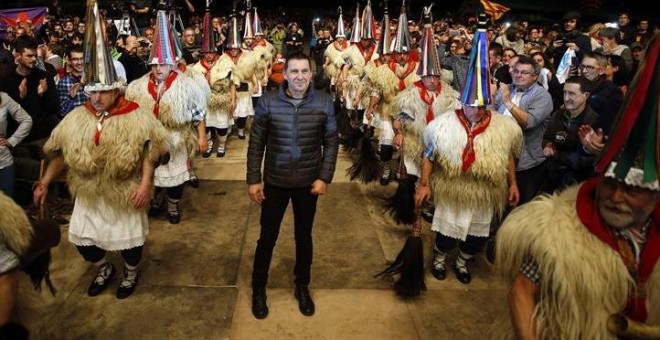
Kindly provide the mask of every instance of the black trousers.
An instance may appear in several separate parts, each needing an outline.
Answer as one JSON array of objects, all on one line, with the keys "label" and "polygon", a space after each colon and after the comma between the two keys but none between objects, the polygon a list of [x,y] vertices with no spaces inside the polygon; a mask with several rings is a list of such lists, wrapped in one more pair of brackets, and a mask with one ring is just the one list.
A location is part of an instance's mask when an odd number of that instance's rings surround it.
[{"label": "black trousers", "polygon": [[545,184],[545,180],[547,163],[545,160],[544,162],[531,168],[519,171],[516,171],[516,179],[520,194],[520,200],[518,205],[521,205],[530,201],[541,192]]},{"label": "black trousers", "polygon": [[[470,235],[467,235],[466,240],[459,243],[459,250],[466,254],[471,255],[477,255],[482,251],[486,244],[489,238],[487,237],[478,237]],[[448,236],[443,235],[440,233],[436,233],[435,247],[442,252],[447,253],[451,251],[459,240]]]},{"label": "black trousers", "polygon": [[296,285],[308,285],[310,281],[310,275],[313,256],[313,249],[312,230],[318,197],[310,193],[311,187],[293,188],[282,188],[265,184],[264,189],[265,198],[261,205],[261,213],[260,222],[261,226],[260,235],[255,252],[255,256],[253,265],[252,288],[263,288],[267,285],[268,274],[274,248],[279,235],[280,228],[283,216],[291,200],[294,216],[294,227],[296,258],[294,273]]},{"label": "black trousers", "polygon": [[[94,263],[100,261],[106,254],[106,250],[100,248],[96,246],[76,246],[78,251],[86,261]],[[120,251],[123,259],[128,265],[133,266],[137,266],[141,260],[143,251],[143,246],[136,247]]]}]

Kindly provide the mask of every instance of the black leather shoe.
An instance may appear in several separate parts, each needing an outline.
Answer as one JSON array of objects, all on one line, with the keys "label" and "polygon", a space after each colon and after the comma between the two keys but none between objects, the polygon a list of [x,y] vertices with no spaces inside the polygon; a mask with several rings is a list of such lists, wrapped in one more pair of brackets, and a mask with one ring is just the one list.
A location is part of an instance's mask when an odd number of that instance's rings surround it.
[{"label": "black leather shoe", "polygon": [[225,152],[224,150],[222,151],[217,151],[216,156],[219,158],[221,158],[225,156]]},{"label": "black leather shoe", "polygon": [[181,215],[179,214],[172,214],[168,212],[168,219],[170,224],[179,224],[181,220]]},{"label": "black leather shoe", "polygon": [[302,314],[306,316],[312,316],[315,312],[315,306],[310,294],[308,287],[300,285],[296,287],[295,292],[295,296],[298,301],[299,309]]},{"label": "black leather shoe", "polygon": [[[118,287],[116,293],[116,298],[119,299],[124,299],[132,295],[135,290],[139,280],[139,273],[138,271],[136,278],[135,276],[135,280],[131,281],[124,279]],[[125,269],[124,269],[124,275],[126,278],[127,274],[127,270]]]},{"label": "black leather shoe", "polygon": [[441,281],[446,279],[447,272],[446,267],[436,268],[437,267],[432,267],[431,272],[434,278]]},{"label": "black leather shoe", "polygon": [[468,267],[466,266],[464,271],[459,270],[457,266],[455,265],[454,264],[453,268],[457,278],[461,283],[465,284],[469,284],[471,281],[472,277]]},{"label": "black leather shoe", "polygon": [[109,262],[107,262],[98,269],[97,274],[94,280],[91,284],[88,289],[88,296],[92,297],[97,296],[103,292],[107,287],[114,277],[116,272],[115,268],[113,264]]},{"label": "black leather shoe", "polygon": [[191,176],[191,178],[189,180],[189,184],[194,188],[199,188],[200,184],[199,179],[195,176]]},{"label": "black leather shoe", "polygon": [[159,216],[163,208],[163,206],[152,202],[149,209],[148,214],[149,217],[154,217]]},{"label": "black leather shoe", "polygon": [[266,301],[267,299],[265,287],[261,289],[253,289],[252,302],[252,312],[255,318],[262,319],[266,318],[269,312],[268,307]]},{"label": "black leather shoe", "polygon": [[209,158],[211,155],[212,151],[210,148],[202,154],[202,158]]}]

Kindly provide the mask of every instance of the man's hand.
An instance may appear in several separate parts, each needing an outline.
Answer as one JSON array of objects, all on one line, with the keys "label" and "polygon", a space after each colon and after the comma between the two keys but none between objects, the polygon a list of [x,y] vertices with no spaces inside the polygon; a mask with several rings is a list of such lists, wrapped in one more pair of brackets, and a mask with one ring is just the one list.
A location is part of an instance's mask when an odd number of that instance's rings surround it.
[{"label": "man's hand", "polygon": [[19,85],[18,89],[19,91],[19,95],[21,99],[26,97],[27,93],[27,78],[24,78]]},{"label": "man's hand", "polygon": [[143,208],[149,201],[150,187],[149,183],[144,184],[140,182],[140,184],[133,193],[131,197],[133,204],[134,208],[139,209]]},{"label": "man's hand", "polygon": [[0,146],[6,147],[11,149],[13,147],[8,141],[6,138],[0,136]]},{"label": "man's hand", "polygon": [[40,182],[36,182],[33,191],[33,202],[35,206],[40,206],[40,205],[45,203],[47,195],[48,195],[48,186]]},{"label": "man's hand", "polygon": [[397,148],[401,148],[403,144],[404,138],[403,133],[398,133],[397,135],[396,133],[393,139],[393,145]]},{"label": "man's hand", "polygon": [[260,205],[265,198],[265,196],[263,190],[263,186],[260,182],[259,184],[250,184],[248,187],[248,194],[250,199],[254,202]]},{"label": "man's hand", "polygon": [[236,102],[235,100],[231,100],[230,104],[230,108],[229,110],[230,114],[230,118],[234,119],[233,118],[233,114],[236,108]]},{"label": "man's hand", "polygon": [[327,184],[323,180],[317,179],[312,183],[311,194],[319,196],[325,194],[327,191]]},{"label": "man's hand", "polygon": [[429,201],[431,197],[431,193],[430,189],[428,185],[419,185],[416,190],[415,195],[415,203],[417,207],[421,207],[424,203],[425,202]]},{"label": "man's hand", "polygon": [[44,78],[39,81],[39,84],[37,88],[37,92],[39,96],[43,96],[43,95],[48,89],[47,80]]},{"label": "man's hand", "polygon": [[200,136],[197,142],[198,150],[201,153],[207,152],[206,151],[208,147],[208,140],[204,137],[206,136]]},{"label": "man's hand", "polygon": [[597,131],[593,130],[591,126],[586,125],[582,125],[578,130],[578,136],[582,145],[592,154],[597,154],[601,152],[604,147],[604,143],[607,138],[600,127]]},{"label": "man's hand", "polygon": [[517,186],[517,183],[512,183],[509,187],[508,198],[508,202],[509,206],[514,207],[519,203],[520,195],[519,190]]},{"label": "man's hand", "polygon": [[506,100],[510,100],[510,90],[508,84],[507,84],[500,82],[498,89],[499,89],[502,94],[502,97],[507,105]]},{"label": "man's hand", "polygon": [[76,83],[72,85],[69,91],[69,96],[70,98],[74,98],[77,96],[78,92],[79,91],[82,84],[80,83]]}]

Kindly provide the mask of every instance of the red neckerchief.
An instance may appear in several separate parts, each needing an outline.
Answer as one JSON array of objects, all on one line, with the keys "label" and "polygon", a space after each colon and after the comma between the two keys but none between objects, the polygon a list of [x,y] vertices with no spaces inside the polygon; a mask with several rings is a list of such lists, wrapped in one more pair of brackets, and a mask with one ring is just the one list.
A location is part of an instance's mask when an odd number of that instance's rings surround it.
[{"label": "red neckerchief", "polygon": [[[423,84],[421,80],[414,83],[414,85],[418,88],[420,92],[420,96],[423,102],[428,106],[427,110],[426,121],[427,125],[434,117],[433,109],[432,105],[435,99],[435,97],[429,94],[427,90]],[[435,93],[441,93],[441,84],[439,83]]]},{"label": "red neckerchief", "polygon": [[415,69],[415,63],[409,61],[404,72],[400,77],[396,72],[397,68],[397,63],[394,59],[393,61],[391,61],[389,66],[390,66],[391,71],[399,78],[399,90],[401,91],[405,90],[406,86],[404,79],[410,75]]},{"label": "red neckerchief", "polygon": [[242,54],[242,51],[239,51],[239,52],[234,58],[230,53],[229,56],[232,62],[236,65],[237,65],[240,58]]},{"label": "red neckerchief", "polygon": [[101,133],[104,124],[106,120],[112,117],[121,115],[129,113],[135,110],[139,107],[137,103],[127,100],[123,96],[119,96],[116,100],[111,110],[109,110],[107,115],[99,115],[97,111],[93,106],[89,100],[84,105],[87,110],[96,117],[100,118],[99,119],[96,131],[94,135],[94,142],[98,147],[100,140]]},{"label": "red neckerchief", "polygon": [[455,111],[456,114],[461,124],[464,128],[467,134],[467,142],[463,151],[462,158],[463,164],[462,168],[463,172],[467,172],[469,168],[476,158],[474,147],[474,139],[478,135],[486,130],[489,125],[491,118],[491,112],[487,110],[484,117],[473,127],[471,123],[465,118],[463,110],[461,109]]},{"label": "red neckerchief", "polygon": [[187,68],[187,65],[184,63],[182,62],[177,64],[177,68],[182,72],[186,72]]},{"label": "red neckerchief", "polygon": [[[337,44],[338,42],[336,39],[333,43],[335,47],[338,51],[341,51],[347,48],[348,44],[346,40],[340,45]],[[336,47],[338,46],[342,48],[340,48]]]},{"label": "red neckerchief", "polygon": [[[596,189],[599,179],[598,177],[585,182],[579,190],[576,205],[577,214],[581,222],[586,226],[589,231],[618,253],[621,254],[617,235],[609,231],[602,223],[597,210],[596,199]],[[652,214],[645,245],[640,255],[640,260],[637,267],[638,271],[638,282],[636,282],[638,290],[646,284],[652,273],[654,267],[660,257],[660,207],[656,206],[656,208]],[[645,322],[648,315],[645,298],[630,295],[628,300],[628,304],[622,314],[634,320],[641,322]]]},{"label": "red neckerchief", "polygon": [[[158,119],[159,115],[159,103],[162,96],[156,92],[156,83],[152,75],[149,80],[148,85],[148,91],[152,97],[156,101],[153,109],[153,113]],[[169,88],[173,82],[176,78],[178,73],[176,72],[170,72],[170,73],[165,81],[165,87],[162,89],[161,94],[165,93]]]},{"label": "red neckerchief", "polygon": [[374,52],[375,52],[375,47],[372,43],[371,45],[367,51],[366,50],[367,54],[365,57],[364,52],[365,52],[361,44],[359,43],[358,42],[357,47],[365,60],[365,63],[371,60],[372,57]]},{"label": "red neckerchief", "polygon": [[262,46],[266,47],[267,46],[266,42],[262,37],[262,39],[257,41],[256,38],[253,42],[251,47],[254,49],[254,48],[258,46]]},{"label": "red neckerchief", "polygon": [[214,65],[217,60],[217,57],[216,60],[214,60],[213,64],[209,65],[204,58],[200,60],[200,64],[205,70],[204,75],[207,80],[209,83],[210,85],[210,71],[211,69]]}]

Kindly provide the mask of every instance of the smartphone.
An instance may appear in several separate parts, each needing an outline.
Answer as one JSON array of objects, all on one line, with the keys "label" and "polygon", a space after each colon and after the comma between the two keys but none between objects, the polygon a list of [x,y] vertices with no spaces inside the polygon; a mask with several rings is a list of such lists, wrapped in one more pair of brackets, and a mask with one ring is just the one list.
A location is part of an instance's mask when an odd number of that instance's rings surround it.
[{"label": "smartphone", "polygon": [[452,37],[459,36],[460,34],[460,30],[458,30],[450,29],[449,32],[449,36]]}]

